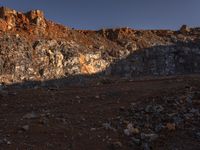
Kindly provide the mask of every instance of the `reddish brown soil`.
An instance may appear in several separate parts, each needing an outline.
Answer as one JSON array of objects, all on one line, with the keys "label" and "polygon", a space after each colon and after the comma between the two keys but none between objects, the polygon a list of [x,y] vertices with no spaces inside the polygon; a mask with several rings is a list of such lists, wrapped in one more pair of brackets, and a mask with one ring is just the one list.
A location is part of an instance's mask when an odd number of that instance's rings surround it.
[{"label": "reddish brown soil", "polygon": [[[131,103],[135,103],[140,102],[140,104],[146,105],[151,102],[146,100],[151,97],[159,97],[184,94],[186,89],[191,88],[196,90],[200,90],[200,76],[190,76],[188,77],[176,77],[164,79],[160,79],[140,81],[131,81],[115,82],[107,84],[80,86],[67,86],[63,88],[55,89],[10,89],[1,92],[0,103],[0,149],[5,150],[78,150],[92,150],[121,149],[125,150],[138,149],[142,149],[141,147],[130,143],[130,139],[120,131],[107,130],[101,125],[119,116],[120,112],[129,107]],[[200,148],[200,141],[188,133],[187,130],[181,130],[177,129],[174,131],[170,131],[164,130],[162,134],[163,136],[154,142],[153,149],[172,149],[174,144],[179,149],[189,149],[194,150]],[[31,112],[35,113],[39,116],[31,118],[23,118],[23,116]],[[200,108],[200,98],[196,103],[196,107]],[[22,129],[23,125],[28,125],[30,129]]]}]

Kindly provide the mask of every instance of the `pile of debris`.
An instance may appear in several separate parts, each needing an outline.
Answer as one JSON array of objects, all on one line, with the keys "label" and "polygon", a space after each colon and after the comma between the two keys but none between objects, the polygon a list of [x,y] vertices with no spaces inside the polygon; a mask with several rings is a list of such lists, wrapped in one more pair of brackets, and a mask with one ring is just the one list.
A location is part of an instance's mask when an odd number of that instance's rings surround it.
[{"label": "pile of debris", "polygon": [[[166,139],[165,135],[172,135],[178,132],[181,139],[181,132],[185,132],[182,134],[190,138],[194,139],[198,142],[200,139],[200,130],[199,126],[200,118],[199,104],[200,92],[197,90],[187,87],[185,91],[177,91],[170,96],[158,97],[152,97],[152,99],[145,100],[146,102],[141,100],[141,104],[139,100],[137,103],[132,103],[128,109],[120,109],[118,117],[108,121],[112,124],[113,128],[121,134],[123,134],[128,138],[128,142],[131,147],[139,147],[143,149],[148,150],[157,148],[158,149],[162,148],[163,144],[164,144],[171,139]],[[181,148],[177,140],[173,147],[179,146],[178,149]],[[170,149],[170,147],[165,147],[165,149]],[[187,149],[187,147],[182,147],[183,149]]]}]

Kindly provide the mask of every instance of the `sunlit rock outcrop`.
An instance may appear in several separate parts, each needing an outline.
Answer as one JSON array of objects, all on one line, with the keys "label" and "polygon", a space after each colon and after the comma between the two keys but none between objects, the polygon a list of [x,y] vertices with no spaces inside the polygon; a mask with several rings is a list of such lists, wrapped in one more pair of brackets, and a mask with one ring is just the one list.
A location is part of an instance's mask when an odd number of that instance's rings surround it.
[{"label": "sunlit rock outcrop", "polygon": [[45,19],[43,11],[38,10],[34,10],[26,13],[18,12],[9,8],[1,7],[0,12],[0,82],[8,84],[33,80],[40,81],[80,75],[92,75],[129,77],[144,76],[153,76],[195,73],[200,73],[200,28],[193,28],[183,25],[178,31],[164,30],[136,30],[128,28],[104,29],[98,31],[76,30],[61,25]]}]

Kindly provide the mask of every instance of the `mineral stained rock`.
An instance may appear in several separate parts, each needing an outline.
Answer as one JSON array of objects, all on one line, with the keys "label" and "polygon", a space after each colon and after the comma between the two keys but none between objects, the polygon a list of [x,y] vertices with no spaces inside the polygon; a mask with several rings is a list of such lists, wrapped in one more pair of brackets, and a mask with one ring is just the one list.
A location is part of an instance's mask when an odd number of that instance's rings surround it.
[{"label": "mineral stained rock", "polygon": [[18,82],[31,81],[40,81],[72,76],[79,75],[90,75],[92,74],[106,76],[110,75],[124,77],[149,76],[154,75],[155,76],[182,74],[196,73],[200,73],[200,28],[190,28],[184,24],[178,31],[164,30],[136,30],[128,28],[106,29],[102,29],[98,31],[82,30],[75,30],[45,19],[43,11],[38,10],[34,10],[26,13],[18,12],[9,8],[1,7],[0,10],[0,83],[10,84]]}]

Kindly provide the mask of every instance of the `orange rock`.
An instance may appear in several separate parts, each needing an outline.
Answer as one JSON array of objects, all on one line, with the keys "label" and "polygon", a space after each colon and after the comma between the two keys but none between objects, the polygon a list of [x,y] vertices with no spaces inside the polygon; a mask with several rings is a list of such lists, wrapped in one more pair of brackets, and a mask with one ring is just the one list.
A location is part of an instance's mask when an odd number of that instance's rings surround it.
[{"label": "orange rock", "polygon": [[175,123],[167,123],[166,127],[168,130],[172,130],[171,131],[176,129],[176,127]]},{"label": "orange rock", "polygon": [[6,31],[7,29],[7,23],[2,19],[0,19],[0,30],[2,31]]}]

